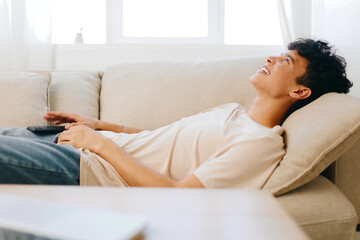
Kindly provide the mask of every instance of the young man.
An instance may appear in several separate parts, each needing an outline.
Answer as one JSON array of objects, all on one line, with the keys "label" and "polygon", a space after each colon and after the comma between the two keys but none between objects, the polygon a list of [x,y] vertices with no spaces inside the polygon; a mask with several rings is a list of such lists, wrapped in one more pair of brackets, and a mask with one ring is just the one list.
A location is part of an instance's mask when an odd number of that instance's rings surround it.
[{"label": "young man", "polygon": [[289,44],[288,51],[277,57],[268,57],[265,65],[251,77],[251,82],[258,93],[249,111],[237,103],[226,104],[177,121],[171,124],[152,131],[135,129],[105,122],[82,117],[78,115],[58,112],[49,112],[43,117],[48,121],[55,121],[55,124],[69,123],[66,130],[59,135],[37,136],[21,128],[0,129],[0,183],[74,184],[87,185],[155,187],[232,188],[261,188],[274,170],[285,153],[283,141],[281,124],[290,113],[328,92],[347,93],[352,84],[347,78],[345,70],[346,64],[343,58],[335,54],[327,43],[308,39],[301,39]]}]

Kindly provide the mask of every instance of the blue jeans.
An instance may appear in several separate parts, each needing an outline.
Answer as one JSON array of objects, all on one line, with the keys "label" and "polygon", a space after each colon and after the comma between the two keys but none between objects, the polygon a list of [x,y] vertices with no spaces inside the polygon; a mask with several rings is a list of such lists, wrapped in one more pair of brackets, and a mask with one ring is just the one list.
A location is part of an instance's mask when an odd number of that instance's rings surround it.
[{"label": "blue jeans", "polygon": [[43,184],[66,185],[79,185],[80,171],[80,152],[71,145],[56,145],[58,134],[35,134],[29,131],[25,128],[0,128],[0,183],[7,184]]}]

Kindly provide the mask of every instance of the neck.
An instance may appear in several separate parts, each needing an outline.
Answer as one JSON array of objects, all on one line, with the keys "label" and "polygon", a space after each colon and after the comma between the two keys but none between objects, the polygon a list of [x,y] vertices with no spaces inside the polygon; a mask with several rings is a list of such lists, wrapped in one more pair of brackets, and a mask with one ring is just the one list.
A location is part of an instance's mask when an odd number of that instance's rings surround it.
[{"label": "neck", "polygon": [[282,123],[285,119],[287,111],[291,107],[292,103],[288,101],[284,100],[277,100],[262,98],[257,96],[248,112],[248,116],[252,118],[255,121],[259,123],[264,126],[271,128]]}]

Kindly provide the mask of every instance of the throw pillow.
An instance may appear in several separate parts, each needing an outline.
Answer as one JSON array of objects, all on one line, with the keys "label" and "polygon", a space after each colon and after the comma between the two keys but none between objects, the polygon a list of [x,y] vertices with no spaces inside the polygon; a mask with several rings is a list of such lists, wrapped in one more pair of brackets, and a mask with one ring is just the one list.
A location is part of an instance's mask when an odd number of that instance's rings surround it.
[{"label": "throw pillow", "polygon": [[51,72],[52,79],[50,86],[50,111],[58,111],[78,114],[82,116],[90,117],[98,119],[99,111],[100,78],[97,72],[63,71]]},{"label": "throw pillow", "polygon": [[306,106],[296,111],[287,118],[283,125],[285,131],[284,138],[286,149],[286,154],[267,182],[263,187],[276,195],[280,195],[297,188],[309,182],[317,176],[355,143],[360,137],[360,99],[344,94],[332,93],[328,93]]},{"label": "throw pillow", "polygon": [[0,71],[0,85],[1,89],[0,96],[0,110],[1,114],[0,123],[0,127],[25,127],[31,125],[47,125],[47,122],[42,118],[48,110],[48,87],[50,80],[49,75],[41,75],[36,73],[30,72],[6,71]]}]

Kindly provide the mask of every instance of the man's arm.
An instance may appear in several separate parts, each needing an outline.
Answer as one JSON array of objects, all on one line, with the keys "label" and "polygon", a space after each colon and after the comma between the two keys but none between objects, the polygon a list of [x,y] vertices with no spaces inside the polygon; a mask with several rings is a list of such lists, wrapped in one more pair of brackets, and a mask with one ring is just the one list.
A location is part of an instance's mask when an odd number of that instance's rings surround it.
[{"label": "man's arm", "polygon": [[83,117],[77,114],[58,112],[53,111],[51,112],[47,112],[45,116],[43,117],[48,121],[54,121],[54,124],[57,125],[63,123],[71,123],[65,127],[67,128],[65,129],[69,129],[74,126],[80,125],[84,125],[95,130],[104,130],[111,131],[119,133],[123,132],[130,133],[137,133],[142,131],[144,130],[134,128],[126,127],[125,126],[107,122],[91,118]]},{"label": "man's arm", "polygon": [[169,187],[192,188],[205,188],[195,175],[191,175],[188,177],[180,181],[175,181],[170,178],[159,173],[149,168],[138,161],[120,147],[115,143],[109,139],[105,139],[100,141],[98,146],[95,152],[102,157],[112,165],[119,174],[130,186],[143,187]]},{"label": "man's arm", "polygon": [[123,132],[130,133],[138,133],[144,130],[133,128],[127,127],[122,125],[118,125],[113,123],[105,122],[106,121],[97,120],[96,130],[104,130],[111,131],[119,133],[125,133]]},{"label": "man's arm", "polygon": [[66,131],[62,132],[58,139],[58,144],[69,144],[77,148],[81,148],[88,149],[93,152],[98,154],[112,165],[122,178],[126,181],[128,185],[136,187],[168,187],[205,188],[196,176],[192,175],[180,181],[175,181],[164,175],[149,168],[134,158],[114,142],[89,128],[83,125],[73,127]]}]

